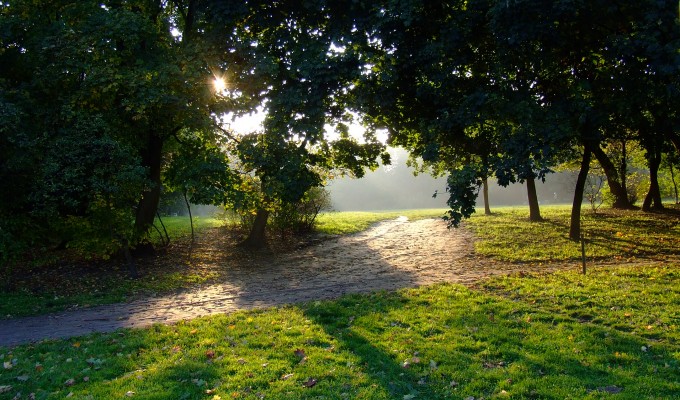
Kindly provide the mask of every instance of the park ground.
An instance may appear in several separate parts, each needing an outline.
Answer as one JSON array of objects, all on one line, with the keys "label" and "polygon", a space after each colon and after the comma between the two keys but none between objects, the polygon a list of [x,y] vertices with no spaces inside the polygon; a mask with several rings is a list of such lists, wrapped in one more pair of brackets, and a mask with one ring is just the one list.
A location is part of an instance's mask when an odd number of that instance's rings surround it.
[{"label": "park ground", "polygon": [[[112,307],[195,293],[229,283],[236,287],[232,299],[246,294],[267,296],[294,283],[298,288],[279,301],[243,304],[200,318],[183,317],[142,329],[128,329],[0,347],[0,398],[266,398],[469,399],[512,398],[680,398],[680,284],[680,223],[675,211],[657,214],[607,210],[584,216],[587,274],[582,275],[581,246],[566,239],[567,207],[544,208],[545,223],[528,223],[525,210],[503,209],[490,216],[473,217],[462,230],[449,230],[424,212],[395,220],[402,213],[382,215],[389,220],[360,233],[338,236],[352,230],[328,223],[325,235],[276,241],[267,253],[254,256],[232,246],[239,239],[234,232],[206,221],[194,245],[186,238],[174,241],[166,254],[143,262],[144,278],[129,281],[122,266],[109,262],[30,271],[13,282],[18,289],[3,293],[1,326],[54,311],[70,316],[97,309],[96,304],[119,303]],[[245,285],[264,268],[260,284]]]}]

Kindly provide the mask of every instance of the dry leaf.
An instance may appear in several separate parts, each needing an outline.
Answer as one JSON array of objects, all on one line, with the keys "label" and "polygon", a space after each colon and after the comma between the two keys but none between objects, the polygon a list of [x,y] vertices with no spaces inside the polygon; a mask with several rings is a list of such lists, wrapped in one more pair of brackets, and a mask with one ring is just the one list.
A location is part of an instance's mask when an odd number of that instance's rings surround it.
[{"label": "dry leaf", "polygon": [[70,386],[73,386],[75,384],[75,380],[72,378],[70,379],[69,379],[63,384],[68,387]]},{"label": "dry leaf", "polygon": [[317,380],[313,378],[309,378],[306,382],[303,383],[303,386],[309,388],[310,388],[316,385],[317,384]]},{"label": "dry leaf", "polygon": [[214,359],[215,357],[215,351],[211,349],[210,349],[206,351],[205,354],[208,359]]},{"label": "dry leaf", "polygon": [[287,380],[292,377],[293,377],[294,374],[292,373],[288,374],[286,374],[281,377],[281,380]]},{"label": "dry leaf", "polygon": [[294,352],[295,355],[300,358],[304,358],[306,355],[304,350],[302,349],[296,349]]}]

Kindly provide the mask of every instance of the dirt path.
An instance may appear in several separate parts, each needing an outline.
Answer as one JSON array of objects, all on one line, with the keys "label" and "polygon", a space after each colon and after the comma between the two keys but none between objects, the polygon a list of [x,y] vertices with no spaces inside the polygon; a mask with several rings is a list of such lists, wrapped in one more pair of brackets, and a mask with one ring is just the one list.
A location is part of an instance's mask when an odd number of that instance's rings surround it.
[{"label": "dirt path", "polygon": [[472,236],[466,229],[447,229],[444,220],[427,219],[411,222],[403,216],[394,220],[383,222],[362,233],[333,239],[303,249],[292,254],[267,257],[255,257],[251,264],[230,268],[224,283],[182,293],[160,297],[143,299],[127,303],[102,306],[42,316],[4,320],[0,320],[0,346],[10,346],[47,339],[71,337],[96,332],[108,332],[121,328],[145,327],[157,323],[169,323],[204,315],[337,297],[347,293],[358,293],[418,286],[441,282],[452,282],[470,284],[489,274],[508,273],[513,269],[491,269],[474,256]]}]

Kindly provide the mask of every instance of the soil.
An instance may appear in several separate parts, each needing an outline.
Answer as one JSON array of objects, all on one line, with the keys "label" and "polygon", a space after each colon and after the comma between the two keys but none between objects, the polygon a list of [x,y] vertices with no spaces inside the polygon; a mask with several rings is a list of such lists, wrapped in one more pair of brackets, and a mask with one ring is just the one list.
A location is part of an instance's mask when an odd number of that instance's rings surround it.
[{"label": "soil", "polygon": [[483,278],[493,275],[529,271],[534,266],[496,263],[475,254],[472,234],[464,228],[448,229],[444,221],[437,219],[410,221],[404,216],[394,220],[382,222],[359,234],[336,237],[315,237],[302,242],[283,239],[273,243],[269,251],[254,254],[245,250],[224,251],[224,242],[209,241],[192,248],[192,266],[219,263],[221,269],[219,283],[165,296],[140,298],[126,303],[86,308],[41,316],[0,320],[0,346],[9,346],[48,339],[64,338],[96,332],[108,332],[121,328],[141,328],[157,323],[172,323],[205,315],[339,297],[349,293],[362,293],[449,282],[471,285]]}]

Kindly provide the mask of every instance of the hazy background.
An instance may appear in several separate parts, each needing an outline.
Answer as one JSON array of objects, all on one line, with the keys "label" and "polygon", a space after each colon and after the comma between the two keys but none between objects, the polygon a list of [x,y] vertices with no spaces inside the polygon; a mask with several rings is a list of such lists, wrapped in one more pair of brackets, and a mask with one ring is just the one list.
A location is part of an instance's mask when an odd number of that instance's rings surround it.
[{"label": "hazy background", "polygon": [[[426,174],[413,176],[413,170],[405,164],[409,154],[403,149],[391,148],[392,162],[390,166],[383,166],[359,179],[344,177],[331,181],[327,188],[330,192],[334,211],[357,211],[425,208],[445,208],[448,195],[446,191],[446,178],[434,178]],[[545,183],[537,182],[537,192],[540,204],[572,203],[575,175],[568,173],[549,174]],[[490,182],[489,195],[491,207],[506,205],[523,205],[528,204],[525,184],[515,184],[504,188]],[[480,192],[478,204],[483,205]],[[437,198],[432,197],[436,190],[438,194]]]}]

